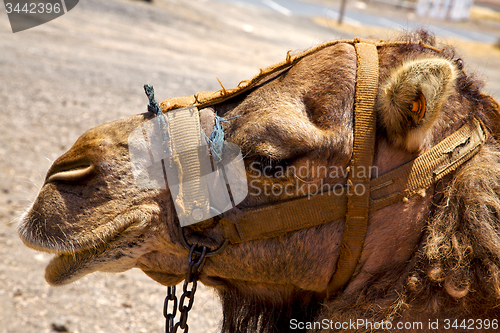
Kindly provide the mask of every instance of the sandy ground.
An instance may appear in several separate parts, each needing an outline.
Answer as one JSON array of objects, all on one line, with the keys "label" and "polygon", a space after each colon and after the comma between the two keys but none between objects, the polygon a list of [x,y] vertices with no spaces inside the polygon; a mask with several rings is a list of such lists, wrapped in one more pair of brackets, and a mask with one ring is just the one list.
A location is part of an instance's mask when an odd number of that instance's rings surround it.
[{"label": "sandy ground", "polygon": [[[158,99],[220,89],[216,77],[227,87],[232,87],[242,80],[251,78],[260,68],[282,60],[288,50],[303,50],[328,40],[377,34],[380,38],[397,35],[392,31],[344,26],[325,20],[286,17],[271,11],[209,1],[158,0],[152,5],[137,1],[115,0],[84,0],[68,14],[40,27],[16,34],[9,33],[8,20],[0,3],[0,315],[0,333],[87,332],[160,332],[164,330],[162,307],[166,288],[149,279],[138,269],[119,274],[93,274],[71,285],[58,288],[49,287],[44,280],[44,268],[52,256],[33,251],[23,245],[16,235],[17,219],[35,196],[52,161],[68,149],[84,131],[100,124],[145,111],[147,100],[141,88],[144,83],[153,83]],[[500,50],[490,45],[449,41],[455,44],[470,70],[487,79],[486,91],[500,99]],[[190,332],[216,332],[221,318],[220,309],[215,294],[203,287],[197,295],[195,306],[189,317]]]}]

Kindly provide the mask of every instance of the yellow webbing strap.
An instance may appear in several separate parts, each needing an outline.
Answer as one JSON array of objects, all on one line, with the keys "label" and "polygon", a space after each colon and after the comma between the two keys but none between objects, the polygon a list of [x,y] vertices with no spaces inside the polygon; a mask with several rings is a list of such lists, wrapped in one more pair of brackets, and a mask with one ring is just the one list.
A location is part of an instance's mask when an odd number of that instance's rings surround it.
[{"label": "yellow webbing strap", "polygon": [[210,210],[208,188],[204,177],[200,177],[201,171],[201,162],[199,158],[198,150],[201,145],[201,136],[200,123],[198,109],[195,107],[188,107],[169,112],[165,114],[168,118],[170,133],[170,138],[172,145],[172,157],[176,167],[179,180],[179,190],[174,199],[178,216],[182,226],[196,223],[209,216]]},{"label": "yellow webbing strap", "polygon": [[[417,194],[457,168],[475,155],[486,139],[486,132],[481,122],[474,118],[471,122],[465,124],[430,150],[411,161],[385,174],[371,180],[370,185],[370,212],[376,211]],[[225,219],[221,220],[225,239],[229,240],[233,244],[254,240],[280,236],[286,233],[323,224],[341,219],[346,216],[347,196],[342,191],[342,195],[335,194],[335,188],[329,192],[325,192],[309,197],[302,197],[258,207],[242,209],[243,214],[240,220],[234,224]]]},{"label": "yellow webbing strap", "polygon": [[275,203],[261,207],[246,209],[242,209],[242,217],[235,224],[223,218],[220,222],[223,229],[224,237],[234,244],[252,240],[270,238],[279,236],[289,232],[311,227],[340,219],[346,215],[347,197],[325,192],[316,195],[312,197],[302,197],[286,201]]},{"label": "yellow webbing strap", "polygon": [[327,293],[338,291],[349,281],[353,274],[361,254],[367,229],[370,200],[370,169],[372,165],[375,145],[376,115],[374,106],[378,88],[379,68],[377,47],[373,43],[359,42],[355,44],[357,56],[357,63],[356,86],[354,116],[354,134],[353,151],[350,163],[350,169],[348,183],[353,193],[348,197],[347,212],[342,241],[340,256],[337,262],[337,267],[328,287]]},{"label": "yellow webbing strap", "polygon": [[371,205],[370,210],[374,211],[401,201],[428,188],[433,184],[455,170],[461,165],[475,155],[487,137],[487,132],[482,123],[478,119],[474,118],[472,120],[444,139],[430,150],[411,161],[391,171],[372,180],[371,185]]}]

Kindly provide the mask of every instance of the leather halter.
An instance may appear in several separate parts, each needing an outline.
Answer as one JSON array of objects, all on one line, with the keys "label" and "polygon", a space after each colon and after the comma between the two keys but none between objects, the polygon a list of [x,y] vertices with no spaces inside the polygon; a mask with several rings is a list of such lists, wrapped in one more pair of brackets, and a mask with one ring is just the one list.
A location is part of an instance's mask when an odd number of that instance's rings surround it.
[{"label": "leather halter", "polygon": [[[370,171],[374,155],[376,120],[374,105],[378,87],[378,46],[396,46],[409,44],[404,42],[390,43],[375,43],[371,41],[357,39],[350,41],[340,41],[324,44],[298,55],[292,58],[288,53],[286,61],[261,71],[258,76],[235,89],[224,89],[213,93],[200,93],[192,97],[175,98],[161,102],[161,107],[163,112],[182,107],[193,105],[199,109],[225,101],[250,89],[270,75],[292,66],[303,58],[325,48],[338,43],[349,43],[355,47],[357,56],[356,90],[354,116],[354,136],[353,151],[347,185],[354,189],[359,184],[365,189],[361,195],[337,195],[331,190],[309,197],[302,197],[264,206],[248,208],[223,214],[220,222],[225,240],[233,244],[254,240],[276,237],[289,232],[316,226],[345,218],[345,224],[339,260],[326,292],[328,294],[339,292],[351,279],[361,256],[368,224],[369,213],[399,202],[407,202],[410,197],[428,188],[447,175],[451,173],[477,153],[488,135],[481,121],[474,118],[428,151],[414,159],[379,177],[372,179],[367,171],[361,177],[354,171],[360,167]],[[422,45],[428,49],[441,52],[432,46]]]},{"label": "leather halter", "polygon": [[348,183],[354,189],[360,184],[364,190],[362,195],[352,195],[348,196],[347,212],[343,235],[340,255],[335,272],[330,281],[327,292],[334,292],[342,288],[349,280],[353,274],[361,254],[368,225],[368,218],[370,202],[370,172],[361,173],[361,178],[356,170],[361,167],[368,171],[372,165],[375,147],[376,121],[376,115],[374,106],[378,88],[379,70],[378,52],[376,46],[371,43],[359,42],[354,44],[357,56],[356,86],[354,116],[354,138]]}]

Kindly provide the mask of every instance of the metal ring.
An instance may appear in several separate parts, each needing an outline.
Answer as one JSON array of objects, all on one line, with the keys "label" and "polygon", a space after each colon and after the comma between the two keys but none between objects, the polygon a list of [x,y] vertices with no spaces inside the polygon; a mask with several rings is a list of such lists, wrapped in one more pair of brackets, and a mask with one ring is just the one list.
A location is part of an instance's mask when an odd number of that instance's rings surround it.
[{"label": "metal ring", "polygon": [[[185,236],[183,227],[179,224],[179,233],[181,241],[183,245],[187,250],[191,251],[193,246],[189,244]],[[228,240],[225,240],[217,249],[209,251],[206,252],[205,257],[209,257],[220,253],[225,249],[229,242]],[[201,256],[203,251],[193,250],[193,253],[199,256]],[[216,209],[212,207],[209,208],[218,214],[216,215],[222,215],[222,213]]]},{"label": "metal ring", "polygon": [[[228,244],[230,242],[226,239],[217,249],[209,251],[206,253],[205,257],[209,257],[218,254],[223,251]],[[193,245],[189,245],[185,236],[183,227],[179,225],[179,232],[181,241],[184,246],[187,250],[191,250],[192,246]],[[193,253],[199,256],[201,256],[203,252],[194,249]]]}]

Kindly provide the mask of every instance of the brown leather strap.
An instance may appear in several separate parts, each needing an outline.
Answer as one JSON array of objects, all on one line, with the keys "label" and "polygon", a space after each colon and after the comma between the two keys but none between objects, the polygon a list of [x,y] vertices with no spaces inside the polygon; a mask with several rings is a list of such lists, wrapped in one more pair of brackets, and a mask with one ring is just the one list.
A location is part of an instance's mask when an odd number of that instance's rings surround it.
[{"label": "brown leather strap", "polygon": [[436,145],[430,150],[411,161],[371,181],[371,205],[370,210],[374,211],[401,201],[414,195],[428,188],[434,183],[441,179],[452,172],[475,155],[487,137],[487,132],[483,124],[478,119],[474,118]]},{"label": "brown leather strap", "polygon": [[261,207],[242,210],[242,218],[233,223],[224,217],[220,222],[223,229],[224,237],[234,244],[252,240],[276,237],[292,231],[315,226],[343,218],[346,214],[347,196],[337,196],[333,193],[329,192],[325,192],[311,197],[302,197],[287,201],[272,204]]},{"label": "brown leather strap", "polygon": [[[479,120],[475,119],[465,124],[430,150],[413,160],[377,178],[371,180],[370,189],[370,212],[378,210],[385,207],[402,201],[429,187],[433,183],[450,173],[475,155],[487,137],[485,128]],[[342,219],[346,214],[347,197],[344,193],[334,189],[328,192],[321,193],[311,197],[303,197],[264,206],[242,209],[242,218],[234,224],[224,217],[221,221],[225,238],[233,244],[259,239],[275,237],[294,231]]]},{"label": "brown leather strap", "polygon": [[337,267],[328,287],[327,293],[337,292],[351,279],[361,254],[367,229],[370,200],[370,169],[372,165],[374,153],[376,128],[376,115],[374,107],[378,86],[379,68],[377,47],[373,43],[359,42],[355,44],[357,56],[357,66],[354,120],[354,134],[353,151],[351,159],[348,184],[352,189],[352,193],[348,198],[347,212],[342,241],[340,256],[337,262]]}]

